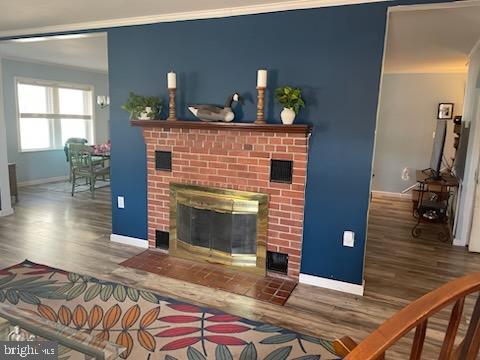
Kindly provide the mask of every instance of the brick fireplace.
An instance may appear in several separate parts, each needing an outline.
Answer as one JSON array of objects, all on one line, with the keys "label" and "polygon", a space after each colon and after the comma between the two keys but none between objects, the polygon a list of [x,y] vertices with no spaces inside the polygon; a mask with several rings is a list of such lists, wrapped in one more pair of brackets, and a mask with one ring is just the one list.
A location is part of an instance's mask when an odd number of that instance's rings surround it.
[{"label": "brick fireplace", "polygon": [[[297,280],[299,275],[302,244],[305,188],[308,154],[308,141],[309,127],[302,125],[290,125],[216,124],[188,121],[144,121],[138,120],[131,123],[136,126],[142,126],[147,153],[148,191],[148,238],[150,247],[155,247],[157,231],[170,231],[170,185],[175,183],[268,194],[268,227],[266,244],[269,251],[288,255],[288,276]],[[291,165],[291,180],[272,181],[272,160],[282,160]],[[168,168],[158,168],[159,154],[167,159]]]}]

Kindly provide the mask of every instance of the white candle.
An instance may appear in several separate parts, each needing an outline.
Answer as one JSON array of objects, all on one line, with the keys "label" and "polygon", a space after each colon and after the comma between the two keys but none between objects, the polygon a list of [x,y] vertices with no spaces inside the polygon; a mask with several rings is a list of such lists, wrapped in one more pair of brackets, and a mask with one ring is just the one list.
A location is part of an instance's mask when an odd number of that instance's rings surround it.
[{"label": "white candle", "polygon": [[168,88],[171,89],[176,89],[176,76],[175,72],[171,71],[172,72],[169,72],[167,76],[167,80]]},{"label": "white candle", "polygon": [[266,88],[267,84],[267,70],[261,69],[263,70],[258,70],[257,79],[257,87],[259,87]]}]

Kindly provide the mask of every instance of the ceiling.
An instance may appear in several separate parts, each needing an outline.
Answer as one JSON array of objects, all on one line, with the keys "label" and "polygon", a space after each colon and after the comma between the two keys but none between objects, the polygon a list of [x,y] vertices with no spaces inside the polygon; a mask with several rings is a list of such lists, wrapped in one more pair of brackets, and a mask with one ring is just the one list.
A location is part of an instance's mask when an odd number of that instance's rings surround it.
[{"label": "ceiling", "polygon": [[480,2],[472,3],[468,6],[462,6],[453,8],[405,10],[402,8],[398,11],[392,11],[390,16],[387,43],[387,49],[385,55],[385,72],[389,73],[422,72],[466,72],[468,56],[480,37]]},{"label": "ceiling", "polygon": [[107,42],[107,37],[106,33],[95,33],[76,36],[41,37],[31,39],[36,41],[27,42],[9,41],[0,42],[0,53],[2,57],[6,58],[30,61],[71,66],[104,72],[108,71]]},{"label": "ceiling", "polygon": [[[152,0],[85,0],[77,1],[55,0],[0,0],[0,36],[16,35],[29,33],[26,29],[37,30],[41,28],[70,24],[77,24],[97,22],[103,22],[104,27],[108,27],[108,20],[166,15],[217,10],[238,10],[246,8],[267,6],[281,7],[288,3],[289,5],[297,8],[314,7],[332,2],[332,0],[214,0],[176,0],[172,1]],[[95,27],[102,27],[98,23]],[[347,1],[359,1],[357,0],[342,0]],[[144,19],[146,23],[149,19]]]}]

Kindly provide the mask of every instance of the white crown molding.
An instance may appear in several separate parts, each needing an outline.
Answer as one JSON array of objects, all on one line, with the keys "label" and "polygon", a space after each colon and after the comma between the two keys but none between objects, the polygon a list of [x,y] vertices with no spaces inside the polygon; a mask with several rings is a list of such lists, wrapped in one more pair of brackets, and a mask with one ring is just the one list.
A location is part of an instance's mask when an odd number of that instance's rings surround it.
[{"label": "white crown molding", "polygon": [[459,8],[476,6],[480,6],[480,0],[463,0],[461,1],[455,1],[440,3],[415,4],[411,5],[400,5],[389,7],[388,10],[389,13],[395,12],[410,11],[419,11],[434,10],[455,8]]},{"label": "white crown molding", "polygon": [[5,55],[2,55],[2,60],[6,60],[20,62],[28,63],[32,64],[48,66],[63,68],[69,70],[73,70],[87,72],[95,73],[97,74],[108,75],[108,70],[103,70],[90,68],[79,66],[64,64],[51,62],[21,57]]},{"label": "white crown molding", "polygon": [[430,75],[434,74],[438,75],[445,74],[467,74],[468,70],[467,66],[464,68],[448,68],[440,69],[436,68],[432,69],[427,69],[423,68],[419,69],[412,69],[390,70],[385,70],[383,75],[406,75],[410,74],[415,75],[426,75],[424,74]]},{"label": "white crown molding", "polygon": [[110,237],[110,241],[127,245],[129,245],[141,248],[148,249],[148,241],[143,239],[135,238],[122,235],[115,234],[111,234]]},{"label": "white crown molding", "polygon": [[301,273],[299,277],[299,281],[301,284],[305,284],[339,291],[356,295],[363,296],[364,292],[364,284],[360,285],[326,278],[320,277],[315,276]]},{"label": "white crown molding", "polygon": [[378,2],[382,2],[385,0],[293,0],[283,2],[216,9],[185,12],[180,12],[134,17],[113,19],[47,26],[34,28],[28,28],[4,31],[0,31],[0,38],[13,37],[18,37],[32,35],[71,32],[85,30],[105,29],[116,27],[140,25],[169,22],[229,17],[236,16],[284,11],[317,8],[367,3]]}]

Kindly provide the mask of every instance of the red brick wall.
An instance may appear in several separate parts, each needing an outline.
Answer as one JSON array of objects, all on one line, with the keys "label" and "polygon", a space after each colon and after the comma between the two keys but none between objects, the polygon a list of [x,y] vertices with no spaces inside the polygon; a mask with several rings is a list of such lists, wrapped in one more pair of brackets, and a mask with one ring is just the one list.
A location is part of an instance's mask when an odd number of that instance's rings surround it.
[{"label": "red brick wall", "polygon": [[[299,277],[303,228],[304,204],[308,143],[304,134],[269,133],[232,130],[170,129],[148,128],[144,132],[147,154],[148,184],[148,235],[150,247],[155,247],[155,230],[169,231],[169,182],[175,182],[264,193],[269,194],[268,250],[289,254],[289,264],[288,275],[293,278]],[[293,160],[293,184],[270,183],[270,159]],[[172,172],[155,170],[155,150],[172,151]]]}]

